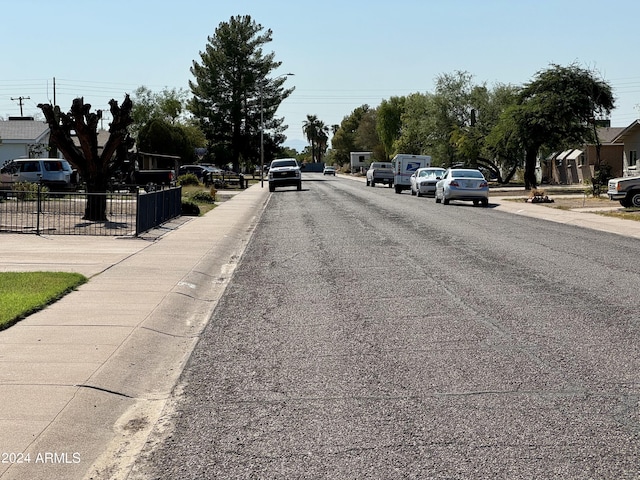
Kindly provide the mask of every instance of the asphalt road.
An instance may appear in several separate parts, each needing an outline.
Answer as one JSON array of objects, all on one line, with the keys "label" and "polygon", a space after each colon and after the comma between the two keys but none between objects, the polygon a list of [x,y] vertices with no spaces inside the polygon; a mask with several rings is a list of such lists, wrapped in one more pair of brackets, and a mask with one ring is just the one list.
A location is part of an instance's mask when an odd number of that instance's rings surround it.
[{"label": "asphalt road", "polygon": [[306,174],[302,192],[284,188],[273,193],[251,241],[183,375],[172,406],[130,478],[155,479],[251,478],[262,479],[320,478],[341,479],[636,479],[640,477],[640,371],[638,291],[640,284],[640,247],[637,240],[524,217],[461,203],[446,206],[381,187],[371,188],[350,180]]}]

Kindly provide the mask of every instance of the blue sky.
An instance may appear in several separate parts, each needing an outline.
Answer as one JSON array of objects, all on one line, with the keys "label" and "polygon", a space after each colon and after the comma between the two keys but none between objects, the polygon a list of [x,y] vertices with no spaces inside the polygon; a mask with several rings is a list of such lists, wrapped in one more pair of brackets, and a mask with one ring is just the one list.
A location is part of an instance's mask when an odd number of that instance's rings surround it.
[{"label": "blue sky", "polygon": [[327,125],[338,124],[359,105],[377,106],[383,99],[416,92],[432,92],[436,76],[460,70],[472,74],[476,83],[521,85],[531,80],[537,72],[553,64],[567,65],[573,63],[595,71],[613,87],[618,103],[611,117],[613,126],[626,126],[640,116],[640,67],[637,38],[640,1],[620,0],[612,4],[587,0],[392,0],[326,0],[317,4],[288,0],[181,1],[89,0],[82,2],[66,0],[14,0],[3,3],[2,62],[0,77],[0,117],[20,115],[18,97],[24,97],[23,115],[39,115],[38,103],[53,101],[53,82],[56,78],[56,102],[67,111],[73,98],[81,96],[96,109],[108,110],[108,102],[112,97],[119,101],[142,84],[157,92],[165,87],[188,89],[189,69],[219,24],[236,15],[250,15],[256,22],[273,31],[273,41],[266,46],[283,65],[274,75],[292,72],[286,85],[297,89],[281,106],[278,115],[286,117],[288,144],[300,149],[306,144],[301,128],[307,114],[314,114]]}]

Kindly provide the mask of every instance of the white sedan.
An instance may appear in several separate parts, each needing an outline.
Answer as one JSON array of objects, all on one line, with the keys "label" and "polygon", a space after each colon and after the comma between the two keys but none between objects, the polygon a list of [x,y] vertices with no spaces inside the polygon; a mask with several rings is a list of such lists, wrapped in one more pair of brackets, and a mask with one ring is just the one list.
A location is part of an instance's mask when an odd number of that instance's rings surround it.
[{"label": "white sedan", "polygon": [[473,201],[474,205],[482,204],[483,208],[488,206],[489,186],[483,174],[478,169],[470,169],[452,168],[447,170],[436,185],[435,200],[437,204],[441,202],[447,206],[451,200]]},{"label": "white sedan", "polygon": [[416,170],[410,177],[410,185],[411,195],[420,197],[424,195],[435,195],[436,185],[438,178],[443,176],[445,169],[437,167],[424,167]]}]

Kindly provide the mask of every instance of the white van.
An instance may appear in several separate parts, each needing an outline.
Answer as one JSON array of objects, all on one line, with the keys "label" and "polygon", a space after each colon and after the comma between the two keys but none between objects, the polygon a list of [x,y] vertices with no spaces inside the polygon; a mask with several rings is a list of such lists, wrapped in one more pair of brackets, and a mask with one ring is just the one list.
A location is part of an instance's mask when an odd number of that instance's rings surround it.
[{"label": "white van", "polygon": [[41,181],[45,185],[52,191],[67,191],[73,189],[72,177],[74,173],[69,163],[65,159],[51,158],[35,158],[33,159],[16,159],[7,161],[0,169],[0,189],[10,190],[14,183],[23,182],[37,183]]},{"label": "white van", "polygon": [[394,178],[395,192],[399,194],[404,190],[407,190],[411,188],[410,177],[419,168],[431,167],[431,156],[422,155],[398,154],[392,159],[394,171]]}]

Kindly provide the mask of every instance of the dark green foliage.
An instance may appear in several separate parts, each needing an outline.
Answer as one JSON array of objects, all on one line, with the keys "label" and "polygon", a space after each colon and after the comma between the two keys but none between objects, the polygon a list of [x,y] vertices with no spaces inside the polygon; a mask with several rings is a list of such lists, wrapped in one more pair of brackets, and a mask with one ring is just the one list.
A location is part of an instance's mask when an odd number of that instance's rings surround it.
[{"label": "dark green foliage", "polygon": [[197,203],[215,203],[215,199],[210,192],[201,191],[194,194],[189,199]]},{"label": "dark green foliage", "polygon": [[186,200],[183,200],[181,214],[184,216],[199,216],[200,214],[200,209],[197,204],[189,200],[185,201]]},{"label": "dark green foliage", "polygon": [[192,173],[187,173],[189,174],[182,175],[178,177],[177,182],[179,185],[184,186],[190,186],[188,185],[197,186],[202,185],[202,183],[201,183],[196,175]]},{"label": "dark green foliage", "polygon": [[188,163],[194,158],[193,147],[188,140],[185,133],[181,127],[171,124],[165,120],[158,118],[154,118],[141,128],[138,135],[137,146],[139,151],[168,155],[175,155],[180,157],[183,163]]},{"label": "dark green foliage", "polygon": [[208,140],[209,151],[215,155],[217,164],[232,163],[236,172],[241,164],[260,164],[260,141],[261,113],[263,111],[265,156],[269,161],[268,153],[273,151],[285,140],[283,120],[275,117],[276,111],[281,102],[291,94],[293,89],[283,89],[286,77],[267,78],[269,74],[280,66],[281,62],[275,62],[273,52],[266,54],[262,51],[266,44],[272,41],[272,30],[266,30],[249,16],[234,16],[229,21],[220,23],[213,36],[209,37],[204,51],[200,53],[200,62],[194,61],[191,70],[195,80],[188,82],[193,96],[188,108],[197,119]]},{"label": "dark green foliage", "polygon": [[[38,183],[22,182],[18,182],[13,185],[12,190],[15,194],[17,199],[23,201],[33,201],[37,200],[38,188]],[[42,198],[47,198],[48,196],[49,188],[44,185],[40,186],[41,190]]]},{"label": "dark green foliage", "polygon": [[552,65],[549,69],[538,72],[534,80],[522,89],[516,106],[509,110],[504,120],[512,125],[510,130],[516,134],[524,146],[526,152],[525,165],[525,188],[536,188],[535,166],[538,154],[543,147],[551,151],[560,150],[572,145],[595,141],[595,122],[598,117],[608,115],[614,107],[614,97],[610,86],[603,80],[597,78],[592,72],[573,64],[567,67]]},{"label": "dark green foliage", "polygon": [[613,177],[612,172],[612,166],[608,164],[601,164],[598,169],[594,173],[594,175],[591,181],[591,188],[593,196],[598,196],[604,192],[606,193],[608,182]]}]

